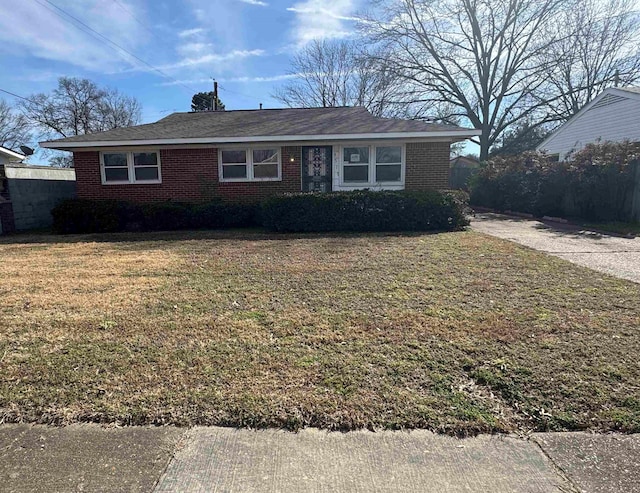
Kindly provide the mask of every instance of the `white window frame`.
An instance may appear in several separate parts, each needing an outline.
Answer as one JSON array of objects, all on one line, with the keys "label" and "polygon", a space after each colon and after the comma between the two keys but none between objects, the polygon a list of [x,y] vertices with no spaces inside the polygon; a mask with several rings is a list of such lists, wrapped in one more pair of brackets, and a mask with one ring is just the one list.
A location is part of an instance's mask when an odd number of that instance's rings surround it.
[{"label": "white window frame", "polygon": [[[218,148],[218,176],[219,182],[265,182],[282,181],[282,151],[280,146],[259,145],[250,147],[242,146],[226,146]],[[247,176],[244,178],[223,178],[223,172],[222,151],[245,151],[246,155]],[[276,150],[277,154],[277,177],[272,177],[258,178],[254,177],[254,172],[253,151],[260,150]],[[227,165],[241,165],[244,163],[227,163]]]},{"label": "white window frame", "polygon": [[[132,151],[130,150],[114,149],[110,150],[100,151],[100,168],[102,185],[144,184],[157,184],[162,183],[161,164],[160,151],[156,149],[137,149]],[[136,180],[135,175],[135,169],[134,154],[138,154],[141,153],[156,153],[158,174],[158,178],[153,180]],[[106,177],[104,159],[104,154],[126,154],[127,160],[128,180],[111,181],[107,181]],[[150,165],[148,166],[137,166],[140,167],[157,167]]]},{"label": "white window frame", "polygon": [[[371,153],[372,149],[371,145],[346,145],[341,148],[340,155],[341,169],[342,185],[345,186],[357,186],[355,187],[365,186],[371,183],[371,164],[373,157]],[[368,162],[365,163],[361,162],[348,162],[344,160],[344,150],[348,148],[368,148]],[[344,181],[345,171],[345,166],[367,168],[367,181],[352,181],[346,182]]]},{"label": "white window frame", "polygon": [[[341,189],[392,189],[397,190],[404,189],[405,185],[406,157],[406,146],[404,143],[392,142],[385,143],[381,142],[373,143],[350,143],[341,145],[338,149],[338,157],[339,177],[338,184]],[[401,168],[400,181],[393,181],[379,182],[375,181],[377,161],[376,150],[377,147],[400,147],[401,151]],[[354,165],[354,163],[349,163],[344,161],[344,149],[350,147],[369,147],[369,157],[368,182],[345,182],[344,177],[344,166]],[[391,165],[399,163],[380,163],[380,165]]]}]

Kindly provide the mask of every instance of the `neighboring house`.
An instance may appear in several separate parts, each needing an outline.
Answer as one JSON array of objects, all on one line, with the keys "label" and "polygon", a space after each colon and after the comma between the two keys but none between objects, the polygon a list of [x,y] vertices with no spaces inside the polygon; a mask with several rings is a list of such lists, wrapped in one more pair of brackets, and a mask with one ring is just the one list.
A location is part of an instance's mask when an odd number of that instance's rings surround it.
[{"label": "neighboring house", "polygon": [[555,131],[538,146],[537,150],[546,152],[551,155],[556,155],[559,160],[565,160],[570,153],[581,149],[587,144],[591,143],[604,142],[640,141],[640,88],[631,87],[629,88],[610,88],[605,90],[569,120]]},{"label": "neighboring house", "polygon": [[140,201],[203,201],[218,198],[235,201],[250,201],[285,192],[370,189],[387,190],[448,188],[449,144],[479,135],[479,131],[452,126],[374,117],[365,108],[334,108],[248,110],[213,112],[175,113],[155,123],[40,143],[42,147],[72,151],[77,178],[78,196],[82,198]]},{"label": "neighboring house", "polygon": [[450,159],[449,182],[449,188],[454,189],[460,189],[467,190],[469,178],[473,175],[480,165],[479,160],[475,158],[466,156],[458,156]]},{"label": "neighboring house", "polygon": [[26,159],[26,156],[20,153],[16,152],[4,147],[0,146],[0,165],[10,163],[20,163]]},{"label": "neighboring house", "polygon": [[51,210],[63,199],[75,197],[75,173],[73,169],[55,168],[17,163],[0,164],[0,234],[23,230],[45,228],[51,225],[52,221]]}]

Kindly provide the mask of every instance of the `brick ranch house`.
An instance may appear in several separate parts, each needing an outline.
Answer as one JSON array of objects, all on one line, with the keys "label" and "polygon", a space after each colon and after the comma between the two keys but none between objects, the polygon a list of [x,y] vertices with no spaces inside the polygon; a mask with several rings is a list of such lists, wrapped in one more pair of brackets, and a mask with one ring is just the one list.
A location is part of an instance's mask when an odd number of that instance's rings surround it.
[{"label": "brick ranch house", "polygon": [[73,152],[79,199],[115,199],[142,202],[164,201],[195,202],[219,199],[234,201],[253,201],[284,192],[353,190],[358,189],[391,190],[412,190],[448,188],[450,143],[478,135],[479,131],[453,126],[375,117],[362,107],[276,109],[183,113],[174,113],[154,123],[40,143],[42,147]]}]

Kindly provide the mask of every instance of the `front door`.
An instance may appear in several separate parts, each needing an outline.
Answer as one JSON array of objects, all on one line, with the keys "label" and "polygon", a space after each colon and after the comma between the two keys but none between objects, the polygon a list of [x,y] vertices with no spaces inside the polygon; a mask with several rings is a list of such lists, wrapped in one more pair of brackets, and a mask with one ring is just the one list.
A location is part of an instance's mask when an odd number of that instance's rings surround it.
[{"label": "front door", "polygon": [[302,170],[302,191],[307,192],[330,192],[332,188],[332,146],[310,146],[308,147],[302,147],[302,158],[301,162]]}]

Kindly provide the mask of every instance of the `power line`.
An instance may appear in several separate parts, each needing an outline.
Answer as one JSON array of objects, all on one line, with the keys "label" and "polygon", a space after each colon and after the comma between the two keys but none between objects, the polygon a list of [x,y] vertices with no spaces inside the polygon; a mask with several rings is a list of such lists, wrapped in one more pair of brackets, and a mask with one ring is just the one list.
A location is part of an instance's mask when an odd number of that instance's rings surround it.
[{"label": "power line", "polygon": [[35,102],[27,98],[14,93],[0,88],[0,92],[2,92],[10,95],[23,100],[31,102]]},{"label": "power line", "polygon": [[[148,24],[141,20],[128,8],[122,3],[118,0],[113,0],[114,3],[118,5],[121,9],[127,13],[139,24],[157,40],[164,46],[169,47],[165,40],[158,36]],[[211,79],[210,75],[201,70],[196,68],[197,71],[207,79]],[[200,95],[200,100],[209,103],[209,100],[201,96]],[[201,92],[207,92],[205,91],[196,91],[196,93]]]},{"label": "power line", "polygon": [[261,101],[261,99],[254,96],[249,95],[245,94],[232,90],[227,89],[224,87],[220,85],[219,84],[219,88],[227,92],[235,94],[248,98],[253,99],[257,101]]},{"label": "power line", "polygon": [[[191,92],[192,91],[198,92],[171,76],[126,49],[106,36],[95,30],[79,19],[53,3],[49,0],[43,0],[47,3],[74,21],[87,29],[81,29],[91,35],[95,38],[95,34],[122,52],[125,53],[150,68],[164,77],[174,81]],[[64,17],[59,13],[53,10],[39,0],[33,0],[37,3],[69,23],[80,29],[76,24],[74,24],[68,19]]]},{"label": "power line", "polygon": [[157,38],[155,39],[160,39],[148,26],[135,15],[134,14],[131,10],[118,0],[113,0],[113,2],[117,4],[120,8],[129,14],[133,19],[153,36]]},{"label": "power line", "polygon": [[[167,46],[165,41],[156,34],[145,22],[140,20],[133,12],[122,3],[118,0],[111,0],[115,3],[124,11],[127,13],[138,23],[147,31],[159,41],[163,44]],[[235,91],[224,88],[220,84],[219,88],[227,92],[239,95],[245,97],[260,101],[260,99],[252,96]],[[207,79],[211,79],[210,75],[199,69],[196,70]]]}]

